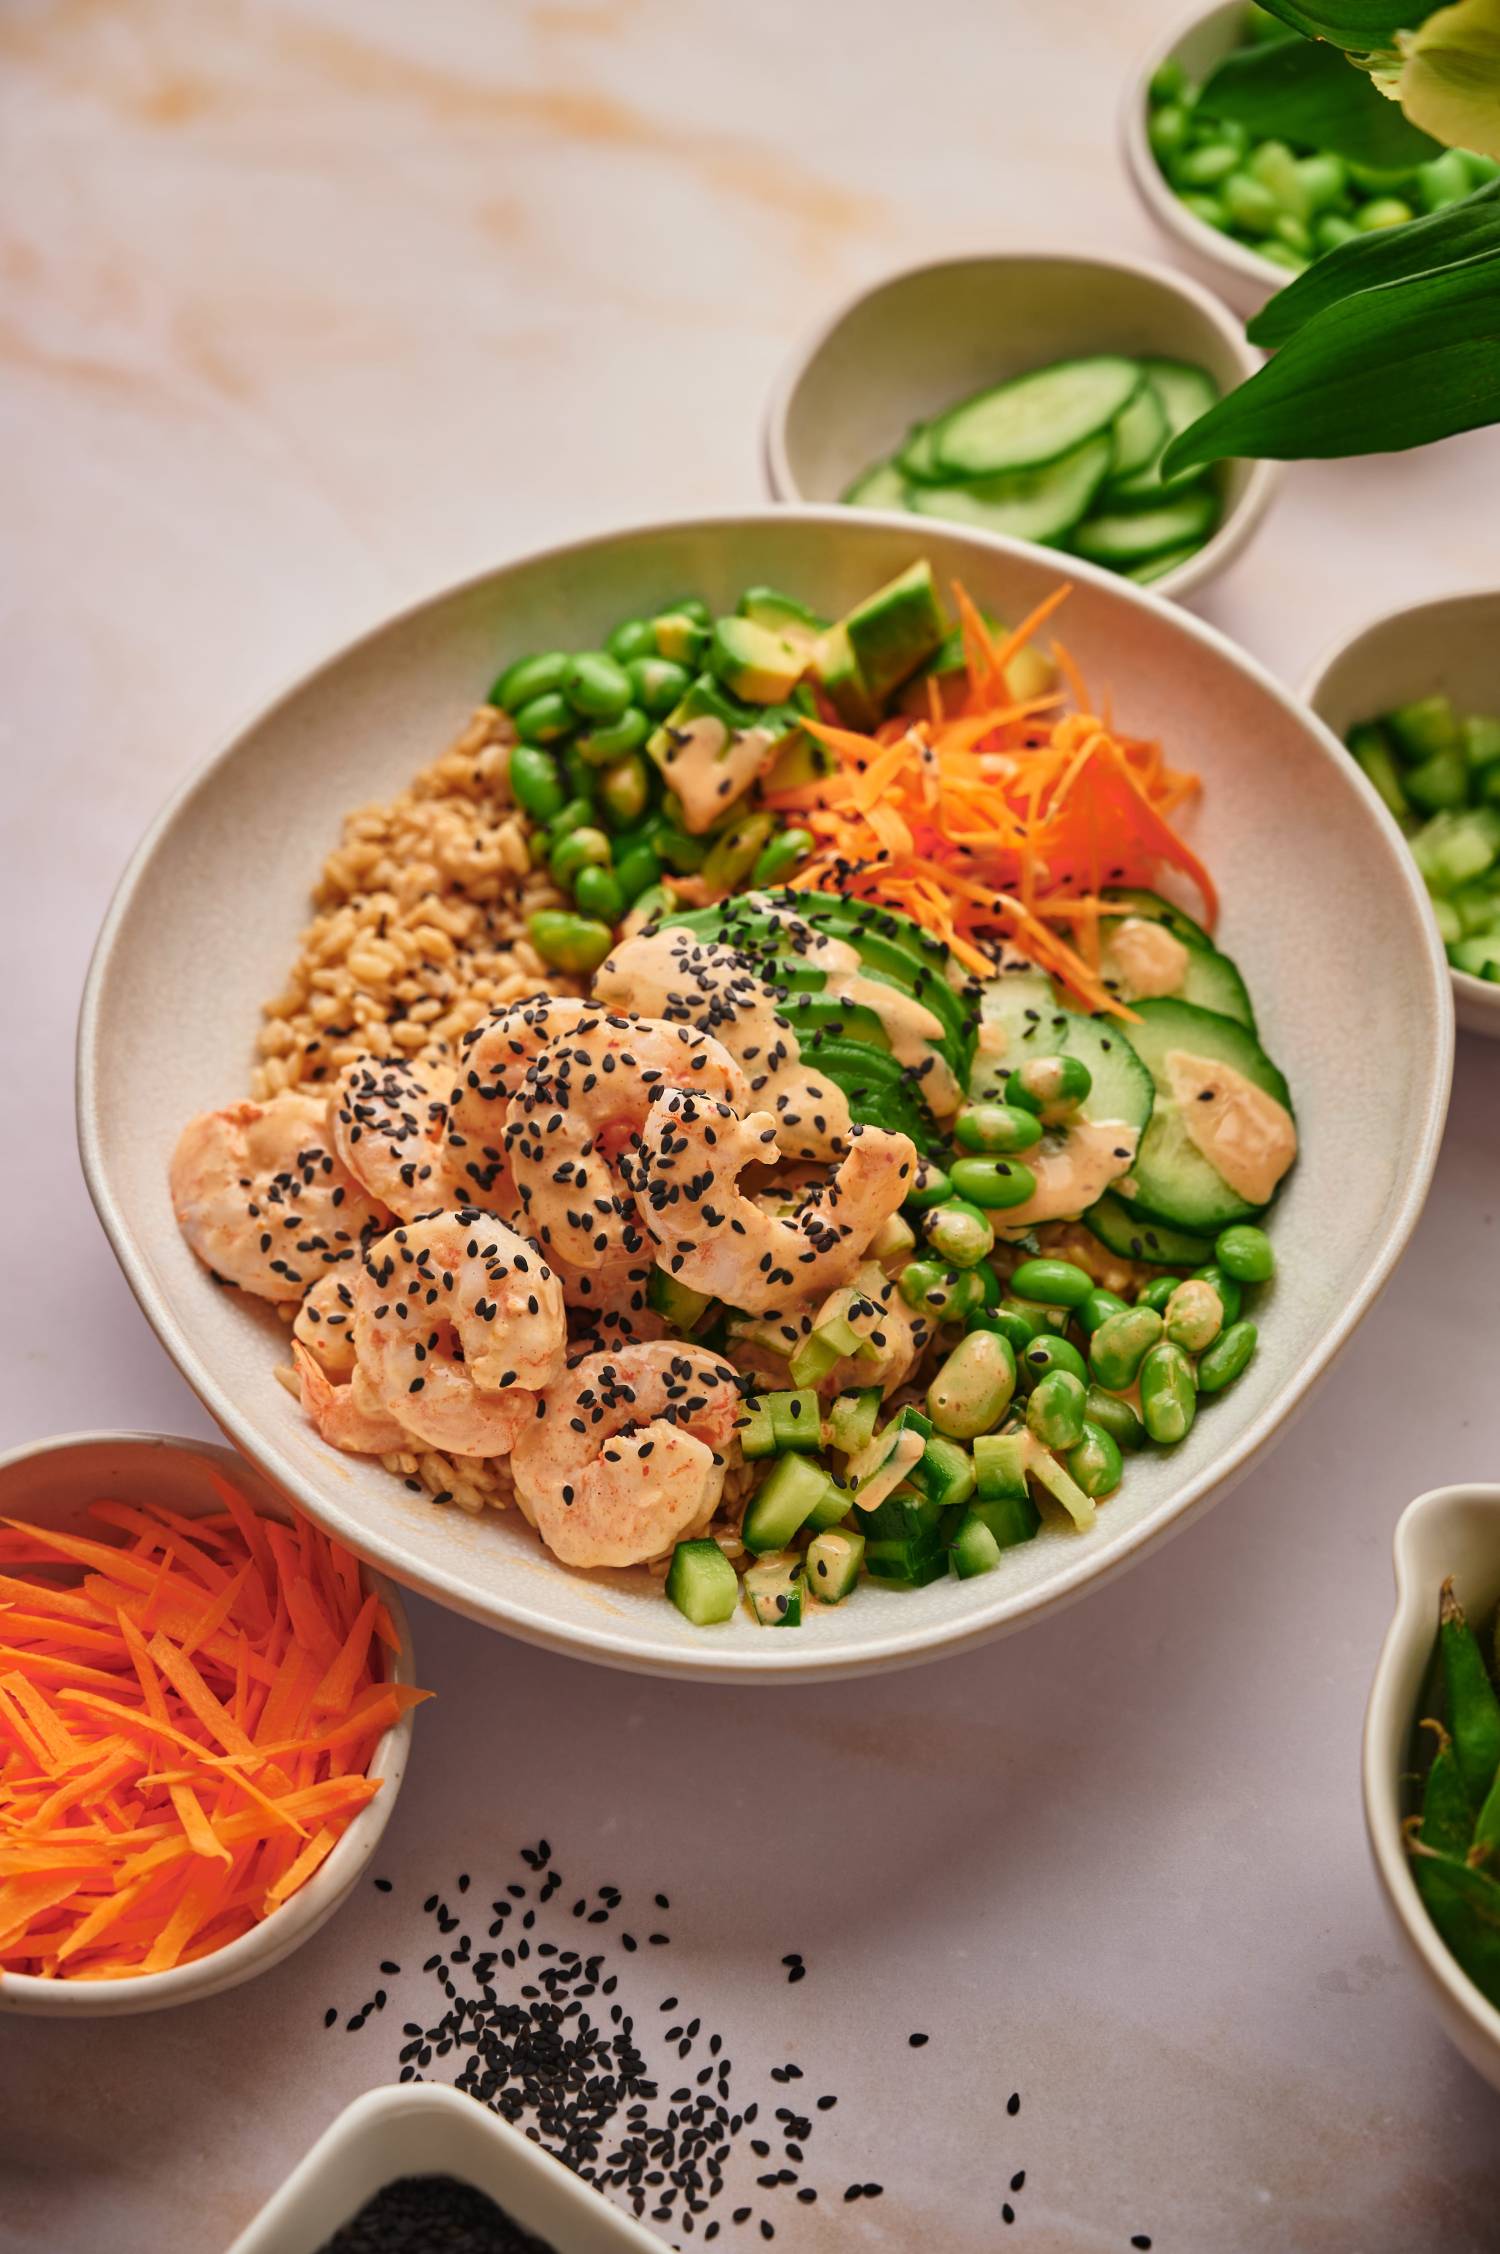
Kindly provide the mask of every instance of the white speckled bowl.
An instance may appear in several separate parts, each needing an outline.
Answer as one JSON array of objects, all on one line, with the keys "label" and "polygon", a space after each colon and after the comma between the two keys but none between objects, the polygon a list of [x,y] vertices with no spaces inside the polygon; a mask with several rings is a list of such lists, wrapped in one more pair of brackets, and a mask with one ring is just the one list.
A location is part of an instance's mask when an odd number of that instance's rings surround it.
[{"label": "white speckled bowl", "polygon": [[1166,35],[1156,40],[1126,90],[1121,111],[1121,139],[1131,179],[1156,224],[1169,236],[1191,272],[1217,290],[1228,303],[1247,316],[1257,312],[1268,298],[1294,278],[1291,272],[1193,215],[1177,196],[1161,170],[1147,138],[1150,81],[1167,59],[1180,60],[1190,77],[1198,81],[1242,43],[1240,27],[1246,14],[1241,0],[1222,0],[1208,9],[1196,8]]},{"label": "white speckled bowl", "polygon": [[[278,1964],[328,1921],[349,1895],[373,1854],[393,1812],[409,1755],[413,1718],[409,1712],[378,1741],[367,1773],[384,1778],[381,1791],[355,1816],[314,1876],[278,1910],[251,1931],[208,1956],[164,1971],[107,1981],[72,1981],[6,1973],[0,1980],[0,2011],[66,2018],[131,2015],[194,2001],[230,1989]],[[236,1484],[259,1514],[285,1520],[289,1515],[286,1499],[263,1473],[227,1448],[158,1434],[101,1433],[60,1436],[17,1448],[0,1457],[0,1514],[50,1527],[101,1533],[87,1518],[88,1505],[100,1499],[160,1505],[194,1518],[222,1507],[204,1475],[208,1465]],[[405,1607],[390,1581],[366,1568],[365,1586],[379,1593],[401,1641],[393,1678],[404,1683],[414,1681],[412,1645]]]},{"label": "white speckled bowl", "polygon": [[[1302,692],[1313,710],[1341,739],[1354,724],[1431,693],[1446,692],[1460,711],[1500,712],[1500,589],[1467,592],[1430,600],[1380,617],[1328,652],[1310,676]],[[1458,1024],[1468,1031],[1500,1039],[1500,986],[1450,968]]]},{"label": "white speckled bowl", "polygon": [[349,2105],[323,2134],[284,2184],[228,2250],[228,2254],[315,2254],[377,2192],[400,2177],[426,2174],[449,2175],[490,2195],[523,2228],[538,2235],[558,2254],[661,2254],[662,2242],[516,2129],[469,2096],[437,2085],[409,2085],[373,2090]]},{"label": "white speckled bowl", "polygon": [[[1228,902],[1220,932],[1253,984],[1267,1041],[1295,1089],[1306,1149],[1275,1217],[1282,1277],[1266,1305],[1259,1358],[1173,1455],[1138,1459],[1087,1537],[1049,1529],[990,1576],[905,1592],[869,1587],[794,1633],[764,1632],[742,1614],[716,1630],[696,1630],[650,1586],[603,1586],[551,1562],[516,1516],[478,1521],[411,1494],[376,1465],[329,1452],[273,1377],[286,1332],[217,1288],[180,1239],[167,1200],[166,1160],[183,1120],[244,1092],[262,998],[280,990],[306,916],[308,889],[347,809],[396,790],[456,732],[504,659],[533,648],[597,643],[612,622],[695,587],[721,608],[752,582],[776,584],[836,615],[925,552],[944,585],[960,575],[981,606],[1016,620],[1058,583],[1058,559],[1038,549],[867,512],[783,508],[604,535],[511,564],[420,604],[337,655],[272,705],[178,792],[136,851],[105,921],[85,992],[79,1035],[78,1121],[84,1167],[101,1219],[143,1309],[212,1414],[317,1519],[398,1578],[479,1620],[540,1644],[627,1668],[707,1679],[795,1681],[904,1664],[968,1646],[1042,1616],[1145,1554],[1245,1471],[1302,1402],[1388,1277],[1425,1199],[1445,1114],[1453,1048],[1450,986],[1417,876],[1394,824],[1336,740],[1265,670],[1189,614],[1103,572],[1078,565],[1059,631],[1124,728],[1155,733],[1205,777],[1206,801],[1194,827]],[[1381,995],[1383,1040],[1364,1038],[1370,993]]]},{"label": "white speckled bowl", "polygon": [[[909,428],[985,386],[1050,362],[1107,350],[1182,360],[1202,366],[1225,392],[1253,375],[1263,363],[1238,324],[1205,289],[1166,268],[1133,259],[1041,250],[980,255],[913,267],[862,292],[835,312],[791,358],[768,407],[763,441],[768,483],[778,501],[835,503],[861,469],[898,446]],[[1224,506],[1221,524],[1196,554],[1152,584],[1157,595],[1179,598],[1209,581],[1233,560],[1257,528],[1282,478],[1279,464],[1236,459],[1220,466]]]},{"label": "white speckled bowl", "polygon": [[1460,1601],[1473,1619],[1484,1620],[1500,1598],[1500,1485],[1461,1485],[1430,1491],[1411,1503],[1398,1521],[1393,1542],[1398,1605],[1377,1663],[1365,1723],[1363,1747],[1363,1789],[1367,1830],[1378,1877],[1400,1939],[1447,2034],[1477,2071],[1500,2091],[1500,2011],[1486,2000],[1451,1956],[1430,1918],[1414,1883],[1400,1828],[1405,1807],[1400,1780],[1407,1767],[1423,1684],[1433,1658],[1440,1587],[1452,1575]]}]

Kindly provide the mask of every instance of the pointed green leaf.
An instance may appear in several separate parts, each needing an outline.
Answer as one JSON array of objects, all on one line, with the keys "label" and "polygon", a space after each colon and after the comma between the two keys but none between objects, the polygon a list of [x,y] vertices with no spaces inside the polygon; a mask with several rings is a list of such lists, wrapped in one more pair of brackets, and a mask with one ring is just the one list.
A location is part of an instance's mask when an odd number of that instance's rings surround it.
[{"label": "pointed green leaf", "polygon": [[1356,292],[1378,288],[1500,250],[1500,183],[1498,179],[1457,204],[1402,226],[1376,231],[1320,257],[1310,268],[1277,293],[1247,325],[1247,335],[1257,346],[1279,347],[1325,307]]},{"label": "pointed green leaf", "polygon": [[1242,123],[1253,135],[1270,136],[1332,152],[1351,161],[1395,172],[1407,170],[1441,153],[1440,144],[1408,122],[1397,105],[1379,92],[1366,74],[1354,68],[1335,47],[1306,40],[1279,40],[1231,52],[1210,74],[1200,93],[1199,108],[1206,114]]},{"label": "pointed green leaf", "polygon": [[1348,52],[1362,54],[1394,49],[1398,32],[1415,28],[1432,10],[1437,0],[1260,0],[1265,9],[1308,38],[1324,40]]},{"label": "pointed green leaf", "polygon": [[1500,420],[1500,251],[1488,256],[1339,299],[1309,320],[1260,372],[1221,400],[1172,442],[1162,460],[1165,475],[1228,457],[1292,459],[1343,457],[1406,449]]}]

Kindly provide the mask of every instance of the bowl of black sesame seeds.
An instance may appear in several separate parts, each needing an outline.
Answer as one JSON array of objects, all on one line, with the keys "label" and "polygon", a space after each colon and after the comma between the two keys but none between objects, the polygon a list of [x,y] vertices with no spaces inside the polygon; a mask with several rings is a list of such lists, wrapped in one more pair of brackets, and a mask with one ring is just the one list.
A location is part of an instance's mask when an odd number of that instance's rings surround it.
[{"label": "bowl of black sesame seeds", "polygon": [[235,2242],[229,2254],[427,2254],[439,2246],[467,2254],[660,2254],[661,2242],[528,2137],[469,2096],[431,2083],[372,2090],[344,2110]]}]

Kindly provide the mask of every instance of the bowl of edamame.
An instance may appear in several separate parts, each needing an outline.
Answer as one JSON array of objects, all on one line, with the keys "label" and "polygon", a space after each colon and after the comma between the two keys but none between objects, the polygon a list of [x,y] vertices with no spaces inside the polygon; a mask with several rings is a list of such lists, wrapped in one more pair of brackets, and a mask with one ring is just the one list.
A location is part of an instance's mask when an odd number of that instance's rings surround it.
[{"label": "bowl of edamame", "polygon": [[1330,651],[1309,676],[1303,692],[1313,711],[1342,739],[1401,827],[1430,894],[1434,916],[1449,959],[1457,1021],[1467,1031],[1500,1039],[1500,662],[1500,588],[1442,596],[1381,616]]},{"label": "bowl of edamame", "polygon": [[1495,1686],[1500,1667],[1495,1635],[1500,1597],[1500,1486],[1471,1484],[1432,1490],[1408,1505],[1393,1537],[1397,1604],[1375,1671],[1364,1730],[1363,1785],[1366,1821],[1376,1871],[1399,1936],[1447,2035],[1479,2073],[1500,2090],[1500,1871],[1495,1852],[1500,1832],[1500,1699]]}]

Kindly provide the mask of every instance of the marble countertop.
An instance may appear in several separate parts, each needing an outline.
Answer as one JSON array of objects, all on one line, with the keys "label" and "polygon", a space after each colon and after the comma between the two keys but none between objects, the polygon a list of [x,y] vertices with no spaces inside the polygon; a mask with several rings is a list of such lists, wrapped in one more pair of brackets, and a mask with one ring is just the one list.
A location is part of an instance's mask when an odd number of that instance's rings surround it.
[{"label": "marble countertop", "polygon": [[[768,2070],[792,2059],[839,2101],[806,2149],[816,2205],[761,2191],[741,2145],[727,2168],[791,2250],[928,2246],[1103,2254],[1147,2237],[1162,2254],[1464,2254],[1500,2243],[1500,2112],[1438,2032],[1387,1933],[1362,1840],[1357,1761],[1362,1702],[1391,1597],[1389,1531],[1413,1493],[1500,1467],[1496,1141],[1500,1048],[1461,1037],[1452,1117],[1432,1199],[1398,1276],[1304,1419],[1222,1509],[1127,1579],[1017,1640],[909,1675],[817,1691],[711,1691],[617,1677],[506,1643],[418,1602],[413,1619],[431,1706],[373,1888],[274,1974],[190,2011],[87,2027],[0,2020],[0,2245],[57,2254],[205,2254],[224,2246],[344,2101],[396,2073],[401,2023],[421,2009],[426,1896],[471,1872],[476,1903],[529,1878],[518,1849],[545,1834],[573,1897],[611,1885],[671,1946],[622,1960],[620,1989],[670,2090],[657,2003],[669,1991],[734,2055],[737,2101],[783,2102]],[[87,1203],[72,1144],[73,1013],[94,932],[124,855],[165,793],[273,688],[389,607],[546,539],[634,519],[759,500],[759,413],[791,340],[857,284],[924,255],[1044,240],[1161,255],[1117,157],[1114,108],[1135,52],[1170,6],[934,0],[910,28],[853,0],[768,0],[746,12],[668,0],[450,0],[415,11],[385,0],[13,0],[0,17],[0,440],[5,470],[3,863],[8,1289],[0,1303],[0,1445],[78,1427],[207,1428],[125,1291]],[[1493,434],[1382,462],[1297,466],[1258,538],[1198,607],[1292,681],[1333,638],[1391,604],[1493,577]],[[846,2205],[844,2185],[875,2179],[884,2197]],[[350,2034],[377,1981],[391,2002]]]}]

